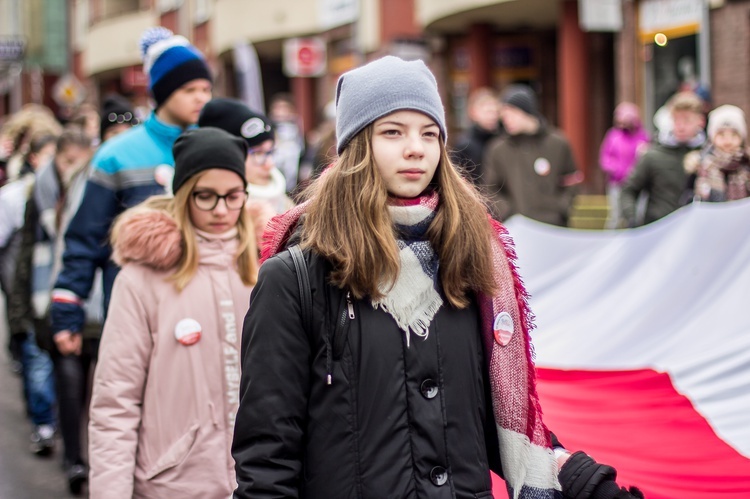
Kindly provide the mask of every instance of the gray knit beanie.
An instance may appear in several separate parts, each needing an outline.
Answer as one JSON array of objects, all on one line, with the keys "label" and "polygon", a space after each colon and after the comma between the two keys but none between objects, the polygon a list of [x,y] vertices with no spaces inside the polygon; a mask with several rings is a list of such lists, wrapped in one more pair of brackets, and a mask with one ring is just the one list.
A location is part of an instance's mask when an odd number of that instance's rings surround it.
[{"label": "gray knit beanie", "polygon": [[421,112],[433,119],[438,126],[444,143],[447,137],[445,122],[445,113],[434,76],[422,61],[406,61],[393,56],[387,56],[342,74],[338,81],[336,92],[336,117],[337,151],[340,154],[354,137],[367,126],[379,118],[400,110],[413,110]]}]

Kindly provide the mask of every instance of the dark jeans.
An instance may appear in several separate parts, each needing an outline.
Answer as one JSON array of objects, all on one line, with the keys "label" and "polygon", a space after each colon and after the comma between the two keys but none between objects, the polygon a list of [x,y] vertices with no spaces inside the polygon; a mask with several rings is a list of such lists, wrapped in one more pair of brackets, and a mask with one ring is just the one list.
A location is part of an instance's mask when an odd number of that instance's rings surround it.
[{"label": "dark jeans", "polygon": [[58,396],[59,426],[63,441],[64,451],[65,465],[84,464],[82,449],[83,445],[82,432],[87,415],[87,405],[89,400],[90,384],[90,370],[94,366],[98,353],[99,339],[84,339],[81,356],[73,355],[64,356],[55,350],[53,358]]},{"label": "dark jeans", "polygon": [[24,393],[27,405],[27,411],[31,420],[34,425],[48,424],[55,425],[55,382],[53,374],[53,364],[48,353],[39,348],[33,333],[29,333],[21,345],[21,358]]}]

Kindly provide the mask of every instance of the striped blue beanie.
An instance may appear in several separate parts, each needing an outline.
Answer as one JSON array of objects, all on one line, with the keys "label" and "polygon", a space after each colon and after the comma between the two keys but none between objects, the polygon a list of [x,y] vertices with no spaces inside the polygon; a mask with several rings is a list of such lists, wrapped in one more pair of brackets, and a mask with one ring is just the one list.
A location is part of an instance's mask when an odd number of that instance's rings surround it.
[{"label": "striped blue beanie", "polygon": [[406,61],[394,56],[387,56],[342,74],[338,81],[336,91],[336,118],[337,152],[341,153],[352,139],[356,135],[371,123],[384,116],[400,110],[411,110],[418,111],[430,117],[438,125],[443,141],[448,138],[445,123],[445,113],[434,76],[422,61]]},{"label": "striped blue beanie", "polygon": [[149,79],[149,88],[156,102],[157,109],[167,100],[172,93],[186,83],[196,79],[204,79],[212,81],[211,73],[202,54],[182,36],[174,35],[172,31],[162,27],[154,27],[145,31],[141,37],[140,44],[143,62],[143,70]]}]

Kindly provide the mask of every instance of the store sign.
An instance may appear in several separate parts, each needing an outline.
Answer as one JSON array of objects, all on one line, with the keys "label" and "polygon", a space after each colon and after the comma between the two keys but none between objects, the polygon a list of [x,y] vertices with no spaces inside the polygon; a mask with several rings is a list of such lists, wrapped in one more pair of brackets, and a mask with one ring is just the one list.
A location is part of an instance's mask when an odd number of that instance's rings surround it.
[{"label": "store sign", "polygon": [[641,33],[654,33],[672,28],[694,25],[699,25],[702,18],[703,0],[642,0],[640,4],[639,13],[639,25]]},{"label": "store sign", "polygon": [[359,16],[359,0],[318,0],[318,9],[319,23],[323,30],[327,30],[339,26],[351,23],[357,20]]},{"label": "store sign", "polygon": [[582,30],[591,32],[595,31],[600,32],[616,32],[621,30],[623,26],[622,11],[622,0],[578,0],[579,12],[579,24]]},{"label": "store sign", "polygon": [[68,73],[59,78],[53,87],[52,92],[52,97],[59,106],[75,106],[81,103],[85,99],[86,93],[85,88],[81,82],[71,73]]},{"label": "store sign", "polygon": [[0,61],[7,62],[13,62],[22,60],[25,52],[25,40],[20,37],[0,37]]},{"label": "store sign", "polygon": [[327,56],[326,45],[325,41],[319,37],[309,37],[307,38],[297,38],[289,39],[284,42],[284,50],[283,65],[285,75],[289,77],[315,77],[324,75],[326,72]]}]

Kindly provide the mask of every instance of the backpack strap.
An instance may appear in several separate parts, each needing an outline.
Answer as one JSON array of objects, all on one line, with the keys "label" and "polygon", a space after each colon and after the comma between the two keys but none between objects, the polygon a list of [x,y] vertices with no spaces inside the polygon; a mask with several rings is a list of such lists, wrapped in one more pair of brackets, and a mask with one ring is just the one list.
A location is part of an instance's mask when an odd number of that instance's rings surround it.
[{"label": "backpack strap", "polygon": [[299,245],[294,245],[288,248],[292,258],[297,276],[300,294],[300,302],[303,325],[310,338],[312,337],[313,323],[312,313],[313,307],[308,269],[301,249]]}]

